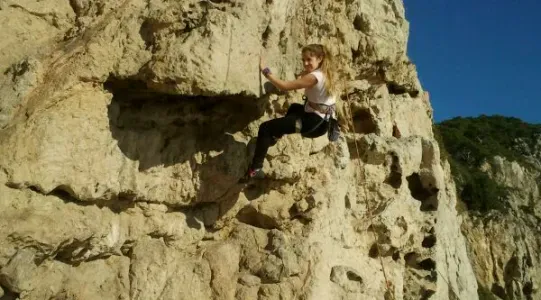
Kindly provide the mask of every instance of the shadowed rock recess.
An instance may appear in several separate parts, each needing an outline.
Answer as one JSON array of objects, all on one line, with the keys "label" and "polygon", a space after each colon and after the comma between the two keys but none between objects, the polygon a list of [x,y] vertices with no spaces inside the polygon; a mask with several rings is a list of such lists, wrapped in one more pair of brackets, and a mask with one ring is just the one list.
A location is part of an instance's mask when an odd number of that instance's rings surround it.
[{"label": "shadowed rock recess", "polygon": [[[366,299],[477,299],[477,285],[455,208],[456,198],[449,168],[441,159],[432,131],[432,108],[418,80],[416,70],[405,54],[409,28],[402,0],[240,1],[91,0],[87,1],[43,0],[0,3],[0,67],[0,299]],[[291,80],[302,68],[298,55],[303,44],[326,43],[337,65],[344,88],[339,107],[343,136],[338,142],[329,144],[326,136],[311,140],[295,135],[283,137],[269,152],[264,166],[268,179],[245,187],[236,183],[250,162],[259,125],[266,120],[283,115],[290,104],[301,101],[301,92],[282,93],[273,91],[257,71],[261,50],[275,75]],[[508,293],[522,256],[508,265],[502,288]],[[535,295],[537,284],[523,285],[524,294]]]}]

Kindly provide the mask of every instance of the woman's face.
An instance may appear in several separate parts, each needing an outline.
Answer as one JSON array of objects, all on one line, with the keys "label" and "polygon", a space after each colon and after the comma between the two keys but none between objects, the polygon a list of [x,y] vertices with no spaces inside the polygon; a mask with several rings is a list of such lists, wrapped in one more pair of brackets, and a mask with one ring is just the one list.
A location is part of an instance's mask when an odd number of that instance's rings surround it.
[{"label": "woman's face", "polygon": [[306,52],[302,54],[302,58],[304,69],[308,73],[313,71],[317,69],[322,61],[322,59],[313,54],[309,52]]}]

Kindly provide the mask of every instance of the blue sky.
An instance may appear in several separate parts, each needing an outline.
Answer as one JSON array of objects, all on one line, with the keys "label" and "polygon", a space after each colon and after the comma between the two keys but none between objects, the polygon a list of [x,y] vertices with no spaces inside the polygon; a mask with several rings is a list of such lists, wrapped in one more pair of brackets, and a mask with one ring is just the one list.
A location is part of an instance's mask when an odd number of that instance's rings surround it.
[{"label": "blue sky", "polygon": [[419,77],[424,88],[430,92],[435,121],[439,122],[457,116],[472,116],[497,114],[516,117],[531,123],[541,123],[541,1],[531,0],[404,0],[406,11],[406,17],[410,23],[410,36],[408,44],[408,55],[417,67]]}]

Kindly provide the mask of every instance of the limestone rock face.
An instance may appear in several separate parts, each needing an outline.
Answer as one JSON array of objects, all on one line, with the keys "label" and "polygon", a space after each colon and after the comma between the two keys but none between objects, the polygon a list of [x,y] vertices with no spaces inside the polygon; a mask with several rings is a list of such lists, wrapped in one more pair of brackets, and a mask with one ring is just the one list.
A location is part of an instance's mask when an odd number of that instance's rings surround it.
[{"label": "limestone rock face", "polygon": [[538,158],[541,151],[534,149],[529,157],[531,165],[524,166],[514,161],[508,161],[501,157],[495,157],[483,167],[497,182],[509,189],[509,210],[505,213],[492,213],[487,216],[481,216],[474,214],[467,215],[463,224],[463,231],[468,241],[470,257],[479,283],[489,291],[503,299],[539,299],[541,283],[541,257],[539,251],[541,247],[541,239],[539,235],[541,228],[541,198],[540,194],[541,162]]},{"label": "limestone rock face", "polygon": [[[49,0],[0,2],[0,22],[4,23],[0,48],[0,218],[0,291],[6,297],[25,299],[471,299],[477,299],[477,286],[455,208],[456,197],[448,166],[440,161],[439,148],[432,135],[432,111],[427,93],[421,89],[414,66],[405,55],[409,27],[401,0],[343,1],[274,1]],[[301,101],[301,92],[282,93],[271,89],[258,73],[260,52],[278,77],[291,80],[303,68],[298,59],[303,44],[325,43],[333,56],[344,89],[338,107],[343,134],[337,143],[329,143],[326,136],[309,140],[296,135],[284,136],[269,152],[264,166],[268,179],[245,186],[237,184],[250,161],[259,124],[284,114],[290,104]]]}]

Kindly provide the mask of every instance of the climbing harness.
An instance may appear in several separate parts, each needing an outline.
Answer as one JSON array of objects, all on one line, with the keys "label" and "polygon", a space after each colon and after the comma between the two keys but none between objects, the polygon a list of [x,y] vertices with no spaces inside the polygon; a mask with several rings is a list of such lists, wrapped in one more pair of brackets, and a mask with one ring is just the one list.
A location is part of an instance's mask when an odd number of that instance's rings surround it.
[{"label": "climbing harness", "polygon": [[[325,115],[318,124],[313,127],[309,131],[302,133],[303,138],[304,137],[312,138],[311,134],[319,128],[325,122],[327,122],[327,134],[329,141],[333,142],[339,139],[339,128],[337,120],[334,118],[335,110],[336,112],[335,104],[330,105],[315,103],[308,101],[307,97],[303,96],[304,103],[304,107],[309,106],[313,109]],[[298,127],[302,127],[301,123]],[[300,122],[301,120],[296,121]]]}]

